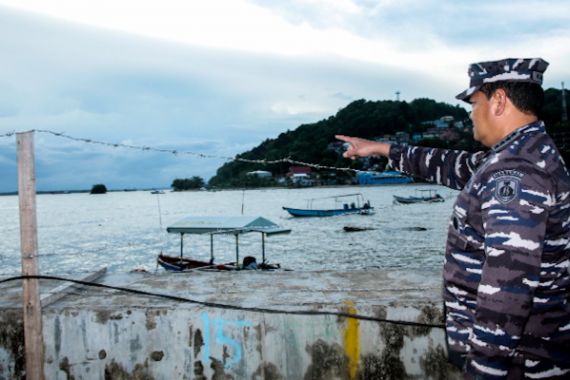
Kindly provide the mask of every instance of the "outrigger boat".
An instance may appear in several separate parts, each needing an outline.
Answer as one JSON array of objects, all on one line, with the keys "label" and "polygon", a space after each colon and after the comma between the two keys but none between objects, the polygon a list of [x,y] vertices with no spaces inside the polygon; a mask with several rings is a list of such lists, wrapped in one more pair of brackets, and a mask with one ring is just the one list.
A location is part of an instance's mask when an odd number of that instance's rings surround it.
[{"label": "outrigger boat", "polygon": [[393,195],[395,203],[405,204],[422,203],[427,203],[444,202],[444,198],[440,195],[434,190],[430,189],[416,189],[416,191],[419,194],[415,196],[404,197]]},{"label": "outrigger boat", "polygon": [[[360,193],[356,193],[352,194],[349,194],[317,198],[312,198],[307,200],[307,208],[303,209],[287,207],[281,207],[294,217],[325,217],[332,216],[353,214],[370,215],[374,213],[374,208],[370,206],[370,201],[365,201],[363,195]],[[319,201],[329,199],[334,200],[335,204],[333,208],[314,208],[315,201]],[[340,203],[343,207],[338,207]]]},{"label": "outrigger boat", "polygon": [[[282,228],[269,220],[262,217],[234,216],[230,217],[199,217],[195,216],[182,219],[167,228],[167,232],[180,234],[180,256],[168,256],[160,253],[157,258],[157,263],[166,270],[180,272],[197,269],[204,270],[225,270],[254,269],[271,270],[280,268],[280,264],[270,264],[266,261],[265,252],[265,236],[288,233],[292,230]],[[206,234],[210,236],[210,261],[197,260],[184,257],[184,238],[185,234]],[[246,256],[243,263],[240,263],[239,252],[239,235],[253,232],[261,233],[262,241],[262,260],[259,264],[253,256]],[[214,264],[214,235],[233,234],[235,238],[235,261],[222,264]]]}]

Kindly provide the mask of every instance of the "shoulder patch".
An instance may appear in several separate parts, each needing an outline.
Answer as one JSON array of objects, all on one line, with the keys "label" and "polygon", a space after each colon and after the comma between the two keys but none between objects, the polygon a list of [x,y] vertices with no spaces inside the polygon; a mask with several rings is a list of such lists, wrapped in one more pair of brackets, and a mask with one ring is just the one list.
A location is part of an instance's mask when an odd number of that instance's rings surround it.
[{"label": "shoulder patch", "polygon": [[503,204],[507,204],[519,197],[520,189],[520,182],[523,175],[521,172],[514,170],[503,170],[495,173],[492,177],[495,182],[495,189],[494,196],[499,202]]}]

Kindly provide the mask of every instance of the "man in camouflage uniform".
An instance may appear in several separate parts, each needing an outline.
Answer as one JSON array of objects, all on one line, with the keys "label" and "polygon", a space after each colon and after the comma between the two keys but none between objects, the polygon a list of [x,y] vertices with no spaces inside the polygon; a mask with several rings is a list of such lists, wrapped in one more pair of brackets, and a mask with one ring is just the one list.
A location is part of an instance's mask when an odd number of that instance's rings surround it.
[{"label": "man in camouflage uniform", "polygon": [[570,379],[570,175],[555,145],[537,116],[543,103],[542,76],[548,65],[543,59],[510,59],[472,64],[469,69],[470,87],[456,97],[472,104],[473,138],[490,148],[487,152],[470,153],[461,151],[388,144],[344,136],[336,137],[351,144],[344,155],[352,158],[373,155],[389,156],[391,166],[401,171],[461,191],[454,206],[449,228],[444,267],[444,295],[448,349],[450,362],[462,367],[467,378],[488,379],[506,378],[557,379]]}]

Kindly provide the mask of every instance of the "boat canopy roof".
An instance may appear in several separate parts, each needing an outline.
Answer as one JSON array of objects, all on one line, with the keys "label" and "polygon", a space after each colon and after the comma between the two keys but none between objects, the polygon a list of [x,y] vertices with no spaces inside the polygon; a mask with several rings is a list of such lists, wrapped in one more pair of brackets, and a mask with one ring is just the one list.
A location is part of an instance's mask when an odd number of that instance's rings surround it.
[{"label": "boat canopy roof", "polygon": [[167,227],[167,233],[194,234],[203,234],[207,233],[212,234],[224,233],[239,234],[251,232],[260,232],[269,235],[284,233],[289,233],[291,229],[285,229],[273,222],[265,218],[257,216],[220,216],[216,217],[208,216],[190,216],[182,219]]}]

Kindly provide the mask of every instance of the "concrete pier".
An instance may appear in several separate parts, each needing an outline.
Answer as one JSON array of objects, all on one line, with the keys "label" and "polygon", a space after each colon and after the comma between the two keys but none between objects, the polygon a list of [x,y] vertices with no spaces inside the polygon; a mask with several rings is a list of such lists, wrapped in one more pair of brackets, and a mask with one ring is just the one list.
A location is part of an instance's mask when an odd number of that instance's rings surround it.
[{"label": "concrete pier", "polygon": [[[431,271],[375,270],[371,271],[268,272],[254,271],[228,272],[195,272],[184,274],[155,274],[135,273],[105,276],[100,283],[239,307],[279,310],[284,313],[268,313],[208,306],[106,289],[82,286],[58,301],[43,307],[44,372],[47,379],[450,379],[461,377],[447,362],[443,329],[426,327],[420,324],[442,324],[441,273]],[[0,379],[22,378],[25,374],[21,296],[21,280],[0,285]],[[419,326],[407,326],[386,322],[361,320],[332,315],[303,315],[287,313],[299,311],[327,311],[362,315],[385,320],[419,322]],[[59,281],[41,280],[41,294],[61,285]]]}]

